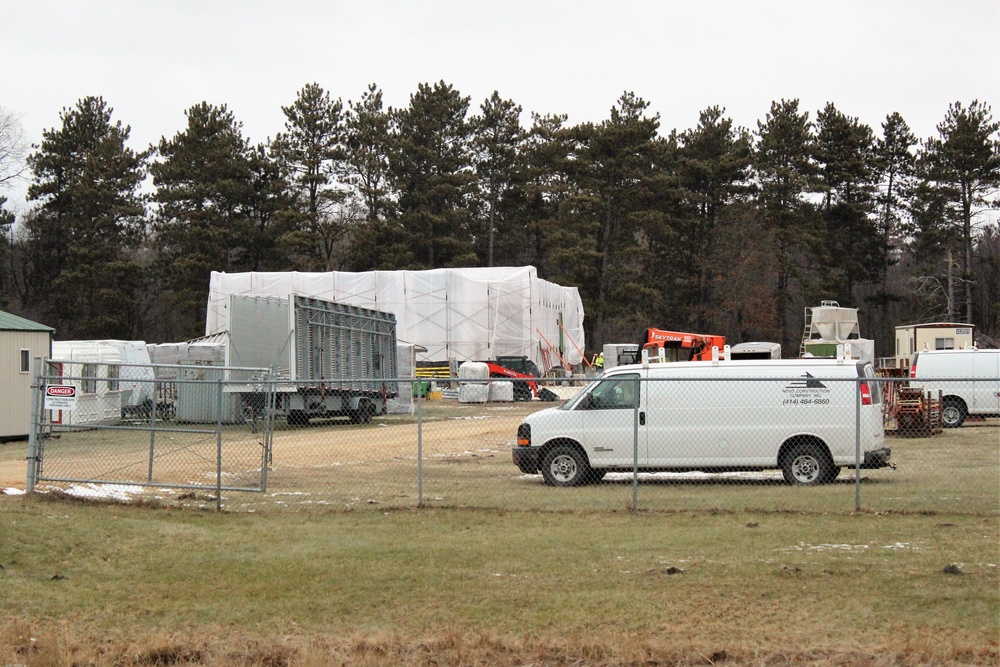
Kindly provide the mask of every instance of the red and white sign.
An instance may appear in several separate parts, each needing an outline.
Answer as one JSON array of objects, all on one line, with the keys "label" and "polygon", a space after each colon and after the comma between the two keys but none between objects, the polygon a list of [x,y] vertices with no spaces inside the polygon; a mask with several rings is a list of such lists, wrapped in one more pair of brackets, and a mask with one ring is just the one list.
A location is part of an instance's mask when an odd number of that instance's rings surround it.
[{"label": "red and white sign", "polygon": [[74,409],[77,395],[77,388],[72,385],[47,385],[45,388],[45,409],[56,410],[65,410],[70,411]]}]

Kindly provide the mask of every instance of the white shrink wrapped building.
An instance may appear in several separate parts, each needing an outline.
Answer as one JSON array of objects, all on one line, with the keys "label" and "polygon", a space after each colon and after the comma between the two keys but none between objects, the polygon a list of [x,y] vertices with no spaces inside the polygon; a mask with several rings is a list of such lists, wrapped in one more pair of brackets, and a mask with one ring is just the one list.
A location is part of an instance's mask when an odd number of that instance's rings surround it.
[{"label": "white shrink wrapped building", "polygon": [[228,330],[231,295],[286,297],[296,294],[395,314],[398,340],[427,349],[417,355],[418,361],[460,361],[493,359],[499,355],[527,356],[543,370],[565,364],[582,364],[585,345],[583,325],[584,311],[578,290],[540,279],[534,267],[462,268],[419,271],[329,272],[257,272],[235,273],[211,272],[205,335]]}]

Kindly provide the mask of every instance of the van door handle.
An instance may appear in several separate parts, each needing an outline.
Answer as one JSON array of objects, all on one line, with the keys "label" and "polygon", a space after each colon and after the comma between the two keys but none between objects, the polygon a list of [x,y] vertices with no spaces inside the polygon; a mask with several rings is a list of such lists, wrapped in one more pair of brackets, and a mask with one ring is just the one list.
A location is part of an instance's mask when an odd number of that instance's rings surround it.
[{"label": "van door handle", "polygon": [[645,425],[646,421],[646,416],[644,411],[640,411],[639,414],[639,424],[641,425]]}]

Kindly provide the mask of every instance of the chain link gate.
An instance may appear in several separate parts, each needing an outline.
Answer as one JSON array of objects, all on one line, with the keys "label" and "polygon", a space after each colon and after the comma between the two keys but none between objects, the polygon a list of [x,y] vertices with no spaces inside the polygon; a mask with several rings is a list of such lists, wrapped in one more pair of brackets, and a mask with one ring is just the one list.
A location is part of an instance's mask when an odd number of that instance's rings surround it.
[{"label": "chain link gate", "polygon": [[110,485],[181,489],[213,493],[217,508],[221,508],[223,492],[265,492],[272,447],[275,392],[267,369],[103,363],[76,359],[63,361],[36,359],[26,490],[33,491],[36,483]]}]

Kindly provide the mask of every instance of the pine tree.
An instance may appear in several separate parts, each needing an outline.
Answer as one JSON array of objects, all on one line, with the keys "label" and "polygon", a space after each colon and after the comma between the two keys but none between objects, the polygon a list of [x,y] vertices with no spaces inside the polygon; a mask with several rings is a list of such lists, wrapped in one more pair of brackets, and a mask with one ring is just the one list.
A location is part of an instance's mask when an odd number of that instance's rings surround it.
[{"label": "pine tree", "polygon": [[[511,210],[511,199],[519,194],[522,177],[517,169],[524,132],[520,125],[520,115],[522,108],[510,100],[502,100],[498,92],[494,92],[481,106],[481,115],[475,116],[470,120],[474,135],[472,144],[475,157],[478,191],[485,210],[485,227],[486,249],[481,255],[485,266],[494,266],[494,251],[497,232],[506,233],[511,222],[503,218],[503,210]],[[505,234],[509,239],[516,234]]]},{"label": "pine tree", "polygon": [[961,246],[955,249],[964,300],[964,318],[971,322],[973,318],[973,292],[972,261],[977,224],[984,219],[983,211],[996,205],[990,201],[1000,187],[1000,123],[993,121],[990,106],[974,100],[967,108],[959,102],[950,105],[945,118],[937,127],[939,137],[927,139],[919,155],[920,170],[928,189],[927,194],[940,204],[935,207],[941,214],[940,224],[957,230]]},{"label": "pine tree", "polygon": [[433,85],[421,84],[411,97],[409,106],[397,112],[398,141],[395,145],[390,164],[392,180],[399,193],[398,219],[415,254],[417,262],[424,268],[434,268],[475,265],[477,261],[472,245],[469,197],[474,174],[469,145],[471,131],[466,119],[470,99],[442,81]]},{"label": "pine tree", "polygon": [[[810,158],[813,142],[812,127],[808,112],[800,112],[798,100],[774,102],[764,121],[758,121],[758,138],[754,158],[754,168],[759,187],[758,202],[762,220],[774,239],[776,267],[774,279],[774,290],[781,344],[786,351],[797,347],[798,341],[789,325],[800,263],[806,263],[802,254],[818,238],[813,208],[806,199],[816,169]],[[802,316],[800,311],[794,315],[798,320]]]},{"label": "pine tree", "polygon": [[101,97],[85,97],[73,109],[62,109],[61,128],[46,130],[38,150],[27,158],[34,178],[28,189],[28,200],[38,202],[37,210],[25,219],[28,286],[25,307],[38,314],[65,338],[134,338],[142,331],[141,310],[145,288],[145,272],[135,253],[146,231],[144,200],[139,188],[145,177],[146,153],[137,153],[126,147],[131,128],[111,119],[113,111]]},{"label": "pine tree", "polygon": [[382,91],[373,83],[368,88],[358,103],[349,102],[349,108],[345,116],[345,158],[341,164],[340,178],[352,188],[360,202],[357,206],[365,218],[353,226],[347,260],[352,270],[395,269],[418,265],[413,250],[408,244],[405,232],[395,212],[396,193],[392,190],[391,156],[397,141],[395,126],[396,111],[384,109]]},{"label": "pine tree", "polygon": [[334,175],[342,171],[340,165],[345,157],[343,146],[343,105],[340,100],[334,100],[319,84],[311,83],[302,88],[293,104],[282,108],[285,118],[285,132],[278,134],[272,143],[272,151],[285,173],[289,174],[295,204],[294,208],[300,219],[296,226],[301,232],[294,236],[304,256],[304,268],[311,270],[330,270],[338,267],[339,243],[346,231],[341,223],[343,207],[348,196],[346,188],[337,186]]},{"label": "pine tree", "polygon": [[883,259],[880,252],[880,238],[874,219],[876,174],[875,169],[875,143],[871,129],[854,118],[845,115],[830,103],[817,114],[814,160],[817,166],[816,182],[823,197],[822,213],[825,223],[825,233],[814,249],[815,256],[824,258],[821,284],[825,292],[845,303],[857,303],[855,288],[857,284],[874,282],[878,278],[880,263]]},{"label": "pine tree", "polygon": [[691,323],[698,331],[714,330],[711,314],[715,311],[712,296],[716,276],[728,274],[727,268],[719,264],[716,251],[721,247],[718,242],[719,236],[730,232],[729,226],[738,222],[729,216],[729,208],[741,200],[749,191],[752,140],[747,130],[734,128],[731,120],[723,116],[724,110],[716,106],[702,111],[696,129],[680,133],[676,167],[679,181],[689,205],[686,223],[689,227],[682,249],[685,255],[684,264],[690,267],[690,274],[682,277],[686,284],[683,295]]},{"label": "pine tree", "polygon": [[630,92],[625,92],[611,110],[609,119],[596,126],[586,124],[578,126],[581,148],[578,157],[577,177],[582,189],[593,198],[593,211],[600,223],[597,238],[597,249],[600,255],[597,279],[589,294],[589,311],[594,313],[594,324],[587,337],[599,344],[613,333],[605,331],[605,321],[613,321],[619,314],[641,312],[646,301],[636,288],[643,284],[642,265],[634,250],[636,218],[649,210],[652,200],[649,184],[654,177],[657,163],[659,115],[646,116],[649,103]]},{"label": "pine tree", "polygon": [[211,271],[240,271],[249,268],[246,241],[252,230],[250,213],[254,195],[254,170],[247,141],[242,134],[242,126],[224,105],[218,107],[202,102],[187,110],[188,127],[171,139],[162,138],[158,147],[158,159],[150,167],[156,189],[154,197],[159,206],[155,225],[165,297],[164,327],[169,336],[176,339],[190,338],[202,334]]}]

